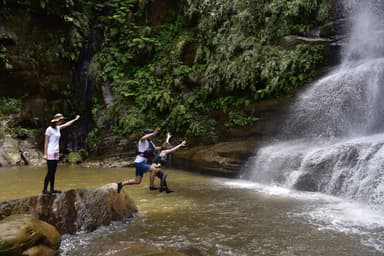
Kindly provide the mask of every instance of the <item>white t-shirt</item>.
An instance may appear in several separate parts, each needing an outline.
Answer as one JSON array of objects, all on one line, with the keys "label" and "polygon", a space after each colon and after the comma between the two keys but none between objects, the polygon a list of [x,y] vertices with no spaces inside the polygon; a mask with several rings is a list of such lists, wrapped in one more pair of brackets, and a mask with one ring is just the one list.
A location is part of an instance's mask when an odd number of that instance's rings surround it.
[{"label": "white t-shirt", "polygon": [[[146,140],[140,140],[138,143],[137,148],[138,146],[138,151],[141,152],[142,152],[146,151],[149,147],[149,143],[153,143]],[[144,162],[142,161],[147,161],[148,159],[140,155],[137,155],[134,162],[137,163]],[[154,143],[153,146],[155,147]]]},{"label": "white t-shirt", "polygon": [[59,142],[61,134],[59,128],[52,128],[51,126],[46,129],[45,134],[48,138],[47,155],[56,154],[54,153],[59,153]]}]

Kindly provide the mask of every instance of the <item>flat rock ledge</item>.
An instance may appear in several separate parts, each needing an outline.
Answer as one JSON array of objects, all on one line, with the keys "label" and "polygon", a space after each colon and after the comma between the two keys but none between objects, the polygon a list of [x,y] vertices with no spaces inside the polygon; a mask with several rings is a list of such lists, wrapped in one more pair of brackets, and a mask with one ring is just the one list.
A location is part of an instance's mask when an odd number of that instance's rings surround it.
[{"label": "flat rock ledge", "polygon": [[109,184],[97,189],[72,189],[59,194],[49,195],[40,195],[19,199],[0,202],[0,220],[14,214],[30,214],[37,218],[54,226],[60,234],[74,234],[78,232],[90,232],[101,226],[105,226],[110,224],[114,221],[122,221],[134,217],[138,210],[134,201],[123,191],[120,193],[116,193],[116,184]]},{"label": "flat rock ledge", "polygon": [[175,168],[180,168],[211,175],[216,176],[228,177],[231,178],[238,177],[242,167],[245,164],[249,157],[253,155],[258,141],[254,140],[248,140],[246,141],[224,142],[211,145],[197,147],[184,151],[175,152],[172,157],[171,162]]}]

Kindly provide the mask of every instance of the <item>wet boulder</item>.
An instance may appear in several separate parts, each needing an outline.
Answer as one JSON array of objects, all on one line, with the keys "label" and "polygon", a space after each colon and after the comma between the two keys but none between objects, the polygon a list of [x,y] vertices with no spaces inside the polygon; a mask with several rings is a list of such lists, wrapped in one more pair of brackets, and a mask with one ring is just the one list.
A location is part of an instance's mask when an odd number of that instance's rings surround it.
[{"label": "wet boulder", "polygon": [[250,156],[254,154],[254,150],[257,144],[256,140],[249,140],[247,141],[241,141],[223,142],[212,145],[209,145],[197,147],[184,151],[175,152],[172,157],[171,162],[175,167],[188,169],[189,170],[194,170],[209,174],[227,177],[237,177],[242,166]]},{"label": "wet boulder", "polygon": [[0,221],[0,255],[16,256],[21,255],[28,255],[51,256],[56,255],[61,243],[61,237],[55,227],[30,215],[12,215]]},{"label": "wet boulder", "polygon": [[28,136],[27,134],[17,134],[14,130],[11,134],[12,128],[13,127],[8,124],[11,123],[11,117],[6,119],[0,120],[0,167],[14,166],[19,165],[23,165],[40,166],[44,163],[42,154],[41,150],[37,145],[33,138]]},{"label": "wet boulder", "polygon": [[20,151],[18,146],[18,142],[17,140],[12,138],[10,135],[5,135],[4,138],[0,140],[0,146],[1,144],[0,153],[0,162],[2,166],[6,166],[10,165],[11,166],[16,165],[20,165],[24,164],[24,163],[21,157]]},{"label": "wet boulder", "polygon": [[61,234],[74,234],[78,232],[90,232],[101,226],[109,225],[113,221],[121,221],[133,217],[138,210],[133,200],[123,191],[120,193],[116,193],[116,184],[110,184],[101,188],[95,189],[72,189],[59,194],[49,195],[40,195],[19,199],[1,202],[0,205],[0,220],[12,214],[22,214],[29,213],[46,222],[56,227]]},{"label": "wet boulder", "polygon": [[79,152],[71,152],[67,155],[67,159],[68,163],[73,164],[80,164],[82,162],[82,158]]}]

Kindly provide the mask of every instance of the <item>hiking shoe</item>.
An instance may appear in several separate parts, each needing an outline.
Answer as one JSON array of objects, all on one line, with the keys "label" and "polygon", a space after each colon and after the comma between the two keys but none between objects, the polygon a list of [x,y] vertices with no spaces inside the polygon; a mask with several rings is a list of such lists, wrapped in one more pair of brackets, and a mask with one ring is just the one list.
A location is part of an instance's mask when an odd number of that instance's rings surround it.
[{"label": "hiking shoe", "polygon": [[153,185],[148,188],[152,191],[155,190],[159,190],[159,187],[154,185]]},{"label": "hiking shoe", "polygon": [[63,192],[59,190],[58,190],[51,190],[50,193],[53,194],[58,194]]},{"label": "hiking shoe", "polygon": [[46,190],[43,190],[42,193],[44,195],[51,195],[51,193]]},{"label": "hiking shoe", "polygon": [[160,193],[164,191],[166,191],[167,188],[164,186],[160,186],[159,191]]},{"label": "hiking shoe", "polygon": [[120,193],[122,189],[123,185],[122,186],[122,182],[118,182],[117,185],[117,193]]}]

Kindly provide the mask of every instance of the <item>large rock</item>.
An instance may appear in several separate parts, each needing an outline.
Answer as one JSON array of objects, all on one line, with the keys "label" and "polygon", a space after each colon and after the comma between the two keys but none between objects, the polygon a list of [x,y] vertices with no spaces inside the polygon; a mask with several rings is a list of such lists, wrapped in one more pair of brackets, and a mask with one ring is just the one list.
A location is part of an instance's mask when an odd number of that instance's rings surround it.
[{"label": "large rock", "polygon": [[29,139],[25,140],[19,140],[19,150],[22,158],[25,165],[34,166],[42,166],[46,164],[46,160],[43,159],[43,154],[41,150],[37,145],[37,143],[31,141],[30,137]]},{"label": "large rock", "polygon": [[172,163],[175,167],[184,168],[209,174],[230,177],[236,177],[245,161],[252,155],[253,155],[258,141],[252,140],[243,140],[245,141],[226,142],[218,143],[213,145],[196,147],[188,150],[189,151],[183,151],[175,152],[172,158]]},{"label": "large rock", "polygon": [[67,233],[72,234],[80,231],[89,232],[95,230],[98,226],[108,225],[113,221],[118,221],[133,217],[138,210],[134,202],[124,191],[117,193],[115,184],[111,184],[98,189],[72,189],[56,195],[39,195],[26,198],[7,201],[0,203],[0,219],[1,219],[13,214],[21,214],[28,213],[32,214],[41,220],[45,221],[56,227],[61,234]]},{"label": "large rock", "polygon": [[30,215],[12,215],[0,221],[0,255],[15,256],[22,255],[51,256],[56,255],[58,249],[59,249],[61,241],[61,237],[55,227]]},{"label": "large rock", "polygon": [[18,140],[14,138],[9,134],[5,134],[0,140],[0,167],[9,166],[23,165],[40,166],[44,163],[43,156],[42,152],[36,147],[36,143],[32,142],[30,140]]},{"label": "large rock", "polygon": [[24,163],[21,157],[20,151],[18,146],[18,142],[17,140],[12,138],[10,135],[6,135],[3,139],[0,140],[0,162],[1,166],[5,166],[12,165],[10,166],[16,165],[20,165],[24,164]]}]

